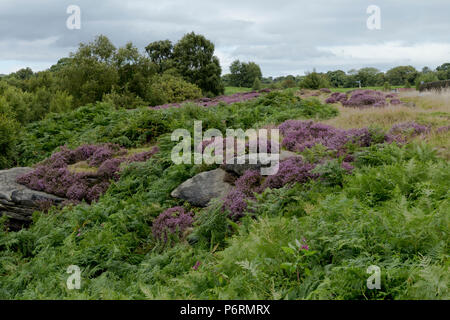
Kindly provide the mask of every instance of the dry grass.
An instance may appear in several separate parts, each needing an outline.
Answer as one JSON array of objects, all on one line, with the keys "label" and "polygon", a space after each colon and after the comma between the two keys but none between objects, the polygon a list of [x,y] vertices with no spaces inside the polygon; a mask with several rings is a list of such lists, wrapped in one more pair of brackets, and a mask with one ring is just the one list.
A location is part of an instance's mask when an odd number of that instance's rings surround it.
[{"label": "dry grass", "polygon": [[430,125],[435,128],[441,126],[449,125],[450,115],[450,92],[448,91],[440,94],[435,92],[430,93],[408,92],[400,94],[400,99],[408,104],[401,106],[388,106],[384,108],[374,108],[360,109],[338,106],[340,113],[338,117],[326,121],[328,124],[345,129],[352,128],[358,128],[370,126],[376,126],[384,129],[388,129],[396,123],[410,121],[415,121],[422,124]]},{"label": "dry grass", "polygon": [[376,108],[360,109],[344,107],[337,105],[341,114],[337,117],[324,122],[343,129],[369,127],[378,127],[388,131],[394,124],[403,122],[414,121],[418,123],[431,126],[433,130],[425,139],[430,145],[435,147],[440,156],[448,160],[450,159],[450,132],[436,133],[434,129],[450,125],[450,91],[420,93],[415,91],[400,93],[400,98],[406,104],[401,106],[390,106],[383,108]]}]

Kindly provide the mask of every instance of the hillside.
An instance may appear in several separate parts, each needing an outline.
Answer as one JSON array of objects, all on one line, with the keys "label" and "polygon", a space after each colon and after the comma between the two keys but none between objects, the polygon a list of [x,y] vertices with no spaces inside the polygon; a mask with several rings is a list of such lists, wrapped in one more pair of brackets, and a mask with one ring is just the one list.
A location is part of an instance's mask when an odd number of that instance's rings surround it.
[{"label": "hillside", "polygon": [[[348,93],[333,93],[328,90],[306,90],[288,89],[265,92],[246,101],[199,106],[192,102],[159,108],[139,107],[132,109],[118,108],[108,101],[89,104],[68,112],[51,114],[42,120],[28,124],[17,139],[17,166],[33,166],[33,171],[17,181],[26,187],[68,199],[62,204],[46,203],[45,208],[34,213],[31,225],[16,232],[9,228],[6,216],[0,219],[0,299],[449,299],[449,194],[450,186],[448,121],[450,116],[448,92],[419,94],[415,91],[396,94],[370,90],[358,90]],[[194,121],[202,121],[203,130],[217,129],[225,135],[226,129],[279,128],[283,158],[276,174],[265,177],[253,168],[239,173],[216,164],[174,164],[170,155],[177,143],[170,138],[173,131],[182,127],[194,135]],[[204,206],[195,205],[187,198],[170,196],[175,189],[190,179],[215,170],[223,170],[229,191]],[[73,265],[81,269],[81,289],[69,290],[66,284],[68,267]],[[372,291],[367,287],[368,267],[374,265],[381,269],[381,289]],[[213,182],[193,184],[201,194],[215,187]]]}]

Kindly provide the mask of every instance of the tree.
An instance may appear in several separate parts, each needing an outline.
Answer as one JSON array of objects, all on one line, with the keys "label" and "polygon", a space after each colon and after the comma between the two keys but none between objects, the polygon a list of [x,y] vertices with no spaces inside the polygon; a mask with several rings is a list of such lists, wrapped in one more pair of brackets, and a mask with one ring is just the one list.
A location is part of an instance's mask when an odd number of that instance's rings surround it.
[{"label": "tree", "polygon": [[313,89],[317,89],[324,88],[329,86],[329,84],[328,80],[325,75],[317,73],[318,72],[314,71],[310,73],[307,73],[300,85],[302,88]]},{"label": "tree", "polygon": [[381,77],[381,82],[383,79],[383,77],[379,70],[375,68],[370,67],[359,69],[356,75],[358,80],[361,81],[361,85],[364,87],[375,86],[379,84],[382,84],[383,82],[379,83]]},{"label": "tree", "polygon": [[104,94],[110,93],[114,85],[118,84],[118,72],[114,60],[116,49],[107,37],[100,35],[94,41],[87,44],[80,44],[77,52],[71,54],[71,60],[58,72],[61,79],[61,87],[62,91],[66,91],[74,97],[74,101],[75,107],[102,100]]},{"label": "tree", "polygon": [[23,68],[12,74],[12,76],[13,76],[21,80],[26,80],[30,79],[33,75],[33,72],[31,68],[27,67],[28,68]]},{"label": "tree", "polygon": [[329,80],[331,85],[336,88],[341,88],[345,86],[347,76],[345,72],[341,70],[337,70],[335,71],[331,71],[327,72],[327,76]]},{"label": "tree", "polygon": [[219,59],[214,54],[215,48],[213,43],[201,35],[197,35],[193,32],[185,35],[173,48],[173,55],[176,67],[185,79],[201,88],[204,94],[209,95],[216,95],[223,94],[224,88],[221,79],[221,69]]},{"label": "tree", "polygon": [[416,79],[419,74],[415,68],[411,66],[400,66],[398,67],[393,68],[386,72],[386,80],[392,85],[401,86],[399,85],[404,85],[407,80],[410,84],[415,84]]},{"label": "tree", "polygon": [[252,86],[257,77],[261,82],[262,78],[262,73],[259,65],[253,62],[243,63],[242,64],[239,60],[235,60],[230,67],[231,77],[230,75],[231,85],[233,86],[242,87],[246,87],[248,88]]},{"label": "tree", "polygon": [[450,78],[450,63],[445,63],[440,66],[439,65],[436,69],[439,80],[449,80]]},{"label": "tree", "polygon": [[254,80],[252,87],[252,89],[256,91],[261,90],[261,81],[257,76]]},{"label": "tree", "polygon": [[145,49],[149,56],[152,62],[158,66],[158,73],[162,73],[169,69],[173,67],[173,43],[169,40],[163,40],[161,41],[156,41],[149,44]]}]

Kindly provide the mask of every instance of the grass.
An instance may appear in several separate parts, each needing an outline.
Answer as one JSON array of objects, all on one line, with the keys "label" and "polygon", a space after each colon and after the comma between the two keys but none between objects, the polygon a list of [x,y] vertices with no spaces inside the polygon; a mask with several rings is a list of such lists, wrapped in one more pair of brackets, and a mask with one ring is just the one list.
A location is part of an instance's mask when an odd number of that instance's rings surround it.
[{"label": "grass", "polygon": [[238,93],[252,92],[252,88],[236,87],[225,87],[225,95],[232,95]]},{"label": "grass", "polygon": [[[329,89],[333,92],[348,92],[348,91],[360,89],[361,88],[331,88]],[[362,87],[361,90],[374,90],[383,91],[383,87],[381,86],[371,86],[369,87]],[[391,89],[396,89],[403,88],[403,86],[391,86]]]}]

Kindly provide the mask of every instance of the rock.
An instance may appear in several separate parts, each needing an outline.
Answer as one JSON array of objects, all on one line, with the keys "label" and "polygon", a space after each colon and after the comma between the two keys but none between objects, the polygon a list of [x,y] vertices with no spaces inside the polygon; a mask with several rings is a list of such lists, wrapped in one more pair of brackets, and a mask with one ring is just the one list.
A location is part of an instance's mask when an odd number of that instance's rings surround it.
[{"label": "rock", "polygon": [[33,170],[32,168],[14,168],[7,170],[0,170],[0,216],[5,215],[9,217],[8,225],[14,230],[19,229],[31,222],[31,217],[33,212],[39,210],[39,201],[51,201],[56,204],[61,203],[64,199],[42,192],[32,190],[16,182],[16,178]]},{"label": "rock", "polygon": [[[236,174],[241,177],[247,170],[259,170],[263,167],[270,167],[270,163],[264,165],[259,161],[258,154],[248,154],[233,158],[232,163],[230,164],[225,164],[221,166],[225,171]],[[302,156],[293,152],[282,150],[279,156],[279,161],[283,161],[289,158],[294,157],[300,157]],[[255,159],[256,161],[253,160],[250,164],[250,159]]]},{"label": "rock", "polygon": [[225,197],[231,190],[232,186],[224,181],[226,174],[225,170],[219,169],[214,170],[201,173],[186,181],[176,188],[171,194],[172,197],[186,200],[194,206],[205,207],[207,206],[211,199],[219,197]]}]

